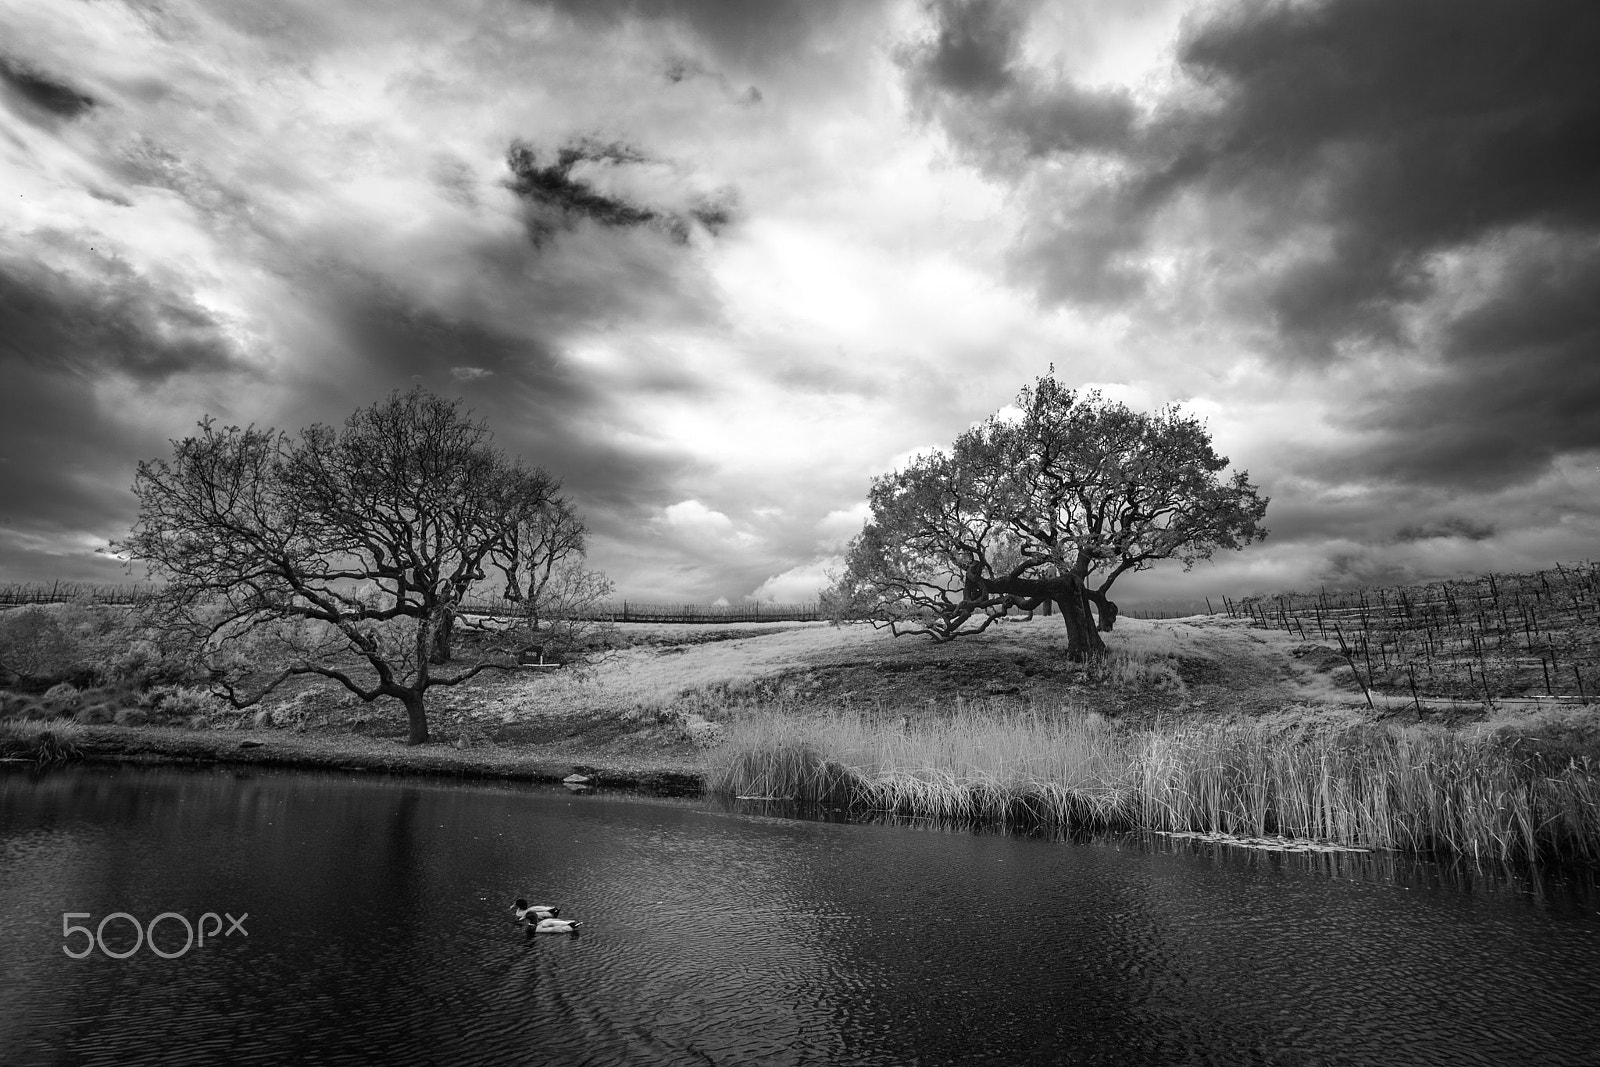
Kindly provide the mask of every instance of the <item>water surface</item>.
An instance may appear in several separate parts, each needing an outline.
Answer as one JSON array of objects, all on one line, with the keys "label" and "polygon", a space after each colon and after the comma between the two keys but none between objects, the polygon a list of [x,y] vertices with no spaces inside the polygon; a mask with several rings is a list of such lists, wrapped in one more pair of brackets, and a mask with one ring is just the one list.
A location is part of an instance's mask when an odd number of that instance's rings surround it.
[{"label": "water surface", "polygon": [[[788,819],[715,803],[569,794],[563,790],[351,775],[85,767],[43,776],[0,775],[0,1064],[246,1063],[853,1064],[1029,1063],[1106,1064],[1594,1064],[1600,1056],[1600,901],[1592,873],[1533,881],[1382,858],[1290,856],[1136,839],[1075,842],[984,833]],[[247,914],[245,930],[167,960],[142,945],[125,959],[66,957],[62,913],[131,914]],[[580,937],[526,938],[506,907],[516,895],[556,904],[586,924]],[[112,953],[135,947],[129,924],[114,919],[102,935]],[[182,926],[165,919],[155,943],[172,954],[184,945]]]}]

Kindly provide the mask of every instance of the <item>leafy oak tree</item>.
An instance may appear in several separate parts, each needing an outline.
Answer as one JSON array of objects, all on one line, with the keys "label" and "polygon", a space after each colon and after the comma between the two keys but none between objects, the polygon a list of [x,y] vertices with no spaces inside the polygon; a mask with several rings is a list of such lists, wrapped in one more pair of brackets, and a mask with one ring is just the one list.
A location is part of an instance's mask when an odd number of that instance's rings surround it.
[{"label": "leafy oak tree", "polygon": [[516,649],[527,641],[538,621],[498,628],[473,645],[472,656],[444,670],[451,659],[451,637],[463,599],[490,563],[510,573],[558,564],[582,553],[582,535],[530,555],[529,538],[555,513],[582,527],[548,472],[512,459],[494,446],[489,430],[454,403],[416,387],[353,413],[341,429],[317,424],[293,438],[270,429],[226,427],[205,418],[195,435],[173,442],[173,458],[139,463],[134,487],[140,510],[130,537],[115,548],[165,582],[162,595],[171,614],[199,637],[199,654],[218,691],[238,707],[251,706],[293,676],[316,675],[335,681],[366,702],[391,697],[407,711],[410,744],[428,741],[425,695],[432,687],[456,685],[486,670],[516,668]]},{"label": "leafy oak tree", "polygon": [[1172,558],[1188,567],[1222,549],[1236,550],[1267,536],[1260,524],[1268,504],[1242,471],[1222,479],[1228,460],[1218,455],[1202,422],[1170,406],[1154,413],[1139,413],[1094,392],[1082,395],[1056,381],[1052,371],[1018,393],[1019,418],[992,417],[958,437],[950,449],[922,456],[902,470],[874,479],[869,495],[871,517],[848,550],[845,572],[829,597],[859,607],[875,624],[944,641],[980,631],[1011,610],[1059,606],[1068,634],[1068,654],[1078,660],[1104,651],[1100,632],[1111,632],[1118,610],[1106,593],[1120,576]]}]

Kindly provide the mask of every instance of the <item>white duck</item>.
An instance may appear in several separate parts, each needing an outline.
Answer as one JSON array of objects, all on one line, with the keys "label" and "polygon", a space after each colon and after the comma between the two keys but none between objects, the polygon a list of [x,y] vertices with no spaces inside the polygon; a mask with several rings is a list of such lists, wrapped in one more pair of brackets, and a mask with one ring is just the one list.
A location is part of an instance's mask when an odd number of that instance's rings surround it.
[{"label": "white duck", "polygon": [[536,934],[576,934],[582,922],[553,918],[543,918],[534,923],[530,920],[529,932]]}]

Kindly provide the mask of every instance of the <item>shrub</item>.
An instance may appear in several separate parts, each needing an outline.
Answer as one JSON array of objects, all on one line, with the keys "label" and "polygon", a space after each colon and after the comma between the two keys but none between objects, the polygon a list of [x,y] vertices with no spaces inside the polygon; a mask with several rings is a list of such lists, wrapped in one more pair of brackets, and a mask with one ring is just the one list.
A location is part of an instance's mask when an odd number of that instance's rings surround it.
[{"label": "shrub", "polygon": [[71,670],[75,661],[73,640],[61,624],[58,612],[34,605],[0,611],[0,673],[31,682],[58,680]]},{"label": "shrub", "polygon": [[171,685],[155,686],[144,694],[140,703],[149,710],[158,711],[162,716],[175,719],[191,719],[196,716],[208,716],[220,709],[220,701],[207,690],[202,688]]},{"label": "shrub", "polygon": [[13,677],[17,686],[37,690],[65,680],[81,686],[125,682],[139,685],[196,681],[181,632],[163,627],[150,606],[132,608],[73,601],[74,603],[0,610],[0,678]]},{"label": "shrub", "polygon": [[43,696],[42,703],[51,712],[64,715],[69,715],[77,711],[82,705],[81,691],[71,683],[63,682],[51,687]]},{"label": "shrub", "polygon": [[77,712],[73,719],[78,723],[84,725],[100,725],[112,722],[117,709],[114,705],[102,702],[86,706]]}]

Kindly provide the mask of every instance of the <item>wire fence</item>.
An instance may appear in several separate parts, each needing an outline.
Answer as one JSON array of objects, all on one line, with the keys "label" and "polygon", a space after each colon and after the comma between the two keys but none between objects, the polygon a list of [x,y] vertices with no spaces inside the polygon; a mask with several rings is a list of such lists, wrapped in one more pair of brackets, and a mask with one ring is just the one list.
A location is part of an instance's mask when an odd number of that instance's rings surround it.
[{"label": "wire fence", "polygon": [[[694,624],[816,621],[824,618],[817,603],[782,604],[763,602],[746,602],[735,604],[658,603],[624,600],[599,603],[577,617],[587,621]],[[44,604],[82,602],[100,605],[135,605],[159,594],[159,585],[100,585],[60,581],[56,582],[0,585],[0,608]],[[516,602],[486,598],[465,600],[460,607],[464,614],[515,617],[524,612]]]},{"label": "wire fence", "polygon": [[145,584],[111,585],[57,581],[50,583],[20,583],[0,586],[0,607],[11,607],[35,604],[67,603],[80,601],[100,605],[131,605],[143,602],[159,593],[159,587]]},{"label": "wire fence", "polygon": [[1224,601],[1228,614],[1262,627],[1297,633],[1303,640],[1324,642],[1338,651],[1365,690],[1409,696],[1419,709],[1424,698],[1487,703],[1510,700],[1591,702],[1600,687],[1600,565],[1587,562],[1524,574],[1493,574],[1421,585],[1336,592],[1286,593]]},{"label": "wire fence", "polygon": [[[598,604],[577,616],[587,621],[610,621],[624,623],[700,624],[817,621],[825,617],[817,603],[783,604],[756,602],[724,605],[670,604],[623,600]],[[462,602],[461,609],[464,614],[512,617],[522,614],[522,609],[515,603],[502,600],[471,600]]]}]

